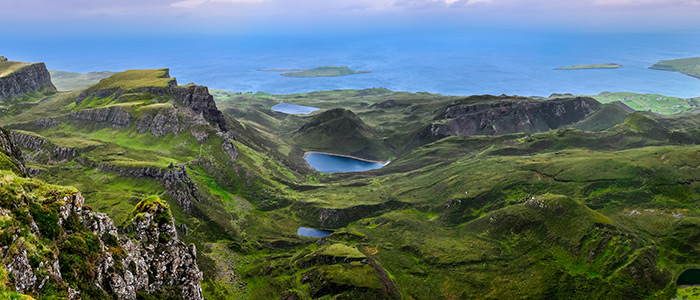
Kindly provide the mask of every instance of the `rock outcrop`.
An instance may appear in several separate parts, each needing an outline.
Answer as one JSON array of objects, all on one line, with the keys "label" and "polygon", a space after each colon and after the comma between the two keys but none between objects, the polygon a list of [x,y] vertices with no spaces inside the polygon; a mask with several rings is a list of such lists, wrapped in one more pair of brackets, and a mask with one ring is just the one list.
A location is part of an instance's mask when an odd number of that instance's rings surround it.
[{"label": "rock outcrop", "polygon": [[30,151],[22,152],[22,158],[26,161],[43,163],[53,165],[70,160],[78,155],[78,151],[72,148],[57,146],[38,136],[14,131],[12,133],[12,137],[15,143],[20,147]]},{"label": "rock outcrop", "polygon": [[441,138],[449,136],[498,135],[519,132],[533,133],[547,131],[575,123],[582,120],[599,108],[602,104],[591,98],[581,97],[565,98],[549,100],[535,100],[526,98],[511,99],[507,97],[493,97],[492,101],[451,105],[435,117],[434,122],[426,128],[425,134],[437,138]]},{"label": "rock outcrop", "polygon": [[[204,119],[212,123],[222,131],[226,131],[226,123],[223,114],[217,107],[213,97],[209,92],[207,87],[191,84],[183,86],[178,86],[177,82],[174,78],[169,82],[167,87],[143,87],[125,90],[114,88],[100,90],[88,89],[81,93],[76,100],[76,104],[80,104],[84,100],[89,97],[105,97],[114,95],[114,99],[117,99],[126,93],[148,93],[158,96],[171,96],[184,106],[191,109],[196,113],[202,115]],[[165,68],[166,72],[163,78],[169,78],[169,72]]]},{"label": "rock outcrop", "polygon": [[0,154],[3,154],[10,160],[6,163],[19,175],[23,175],[26,174],[26,170],[21,150],[17,146],[13,139],[12,133],[8,130],[0,128]]},{"label": "rock outcrop", "polygon": [[[12,72],[4,76],[0,77],[0,100],[7,99],[22,97],[25,93],[42,90],[45,92],[56,92],[56,87],[52,84],[50,75],[44,63],[34,63],[19,67]],[[5,64],[14,63],[16,62],[3,61],[5,62],[0,61],[0,64]]]},{"label": "rock outcrop", "polygon": [[[137,205],[130,225],[124,230],[127,234],[120,234],[108,216],[83,205],[84,200],[80,192],[52,189],[44,194],[44,184],[36,180],[16,178],[0,183],[0,189],[7,184],[14,186],[14,192],[0,204],[0,213],[6,221],[0,233],[0,264],[10,274],[11,282],[16,292],[32,295],[55,296],[60,298],[77,299],[86,294],[95,299],[108,298],[112,295],[119,299],[137,299],[137,294],[144,293],[172,297],[173,290],[184,299],[203,299],[200,283],[203,278],[196,261],[196,250],[194,245],[186,246],[179,240],[169,208],[155,196],[149,197]],[[39,252],[29,249],[44,249]],[[45,286],[52,286],[48,291]]]}]

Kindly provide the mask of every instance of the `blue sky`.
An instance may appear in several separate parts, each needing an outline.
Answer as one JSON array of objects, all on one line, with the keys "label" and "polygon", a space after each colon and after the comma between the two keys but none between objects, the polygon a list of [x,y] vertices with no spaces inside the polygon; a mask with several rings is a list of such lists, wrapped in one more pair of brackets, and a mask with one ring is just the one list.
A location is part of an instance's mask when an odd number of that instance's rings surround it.
[{"label": "blue sky", "polygon": [[625,30],[691,30],[700,27],[700,0],[20,0],[0,0],[0,26],[31,30],[47,30],[66,33],[96,30],[110,30],[114,32],[139,32],[146,31],[165,32],[210,31],[235,33],[300,31],[307,30],[364,29],[419,27],[451,28],[475,26],[516,28],[529,27]]}]

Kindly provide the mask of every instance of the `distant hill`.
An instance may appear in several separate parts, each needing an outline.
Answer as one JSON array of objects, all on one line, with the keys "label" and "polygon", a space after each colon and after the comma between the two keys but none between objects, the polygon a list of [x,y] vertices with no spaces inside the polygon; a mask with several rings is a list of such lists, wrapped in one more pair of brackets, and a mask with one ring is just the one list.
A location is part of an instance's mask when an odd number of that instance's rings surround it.
[{"label": "distant hill", "polygon": [[66,71],[49,70],[51,77],[53,83],[59,91],[69,91],[84,88],[97,83],[102,79],[109,77],[117,73],[115,72],[107,71],[83,73],[68,72]]},{"label": "distant hill", "polygon": [[356,115],[352,111],[339,108],[324,111],[316,115],[308,122],[298,129],[293,136],[293,141],[303,149],[319,151],[326,151],[334,153],[350,155],[372,160],[387,160],[391,155],[387,147],[385,146],[381,137],[378,133],[367,125]]},{"label": "distant hill", "polygon": [[573,125],[572,127],[577,129],[589,131],[601,131],[612,127],[623,122],[627,119],[631,112],[624,109],[621,105],[625,105],[619,102],[613,103],[603,104],[600,109],[599,109],[581,121]]}]

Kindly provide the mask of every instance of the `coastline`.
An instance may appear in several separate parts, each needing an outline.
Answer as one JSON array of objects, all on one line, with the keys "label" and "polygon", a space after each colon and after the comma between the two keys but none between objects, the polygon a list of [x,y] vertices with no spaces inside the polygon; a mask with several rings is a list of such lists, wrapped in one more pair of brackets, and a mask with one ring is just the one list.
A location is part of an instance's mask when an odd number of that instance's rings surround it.
[{"label": "coastline", "polygon": [[392,160],[383,161],[385,162],[379,161],[366,159],[353,156],[349,155],[339,154],[326,152],[318,151],[306,151],[303,156],[303,158],[305,158],[310,154],[314,153],[327,155],[334,156],[344,157],[358,160],[366,162],[375,163],[381,164],[385,166],[389,164]]}]

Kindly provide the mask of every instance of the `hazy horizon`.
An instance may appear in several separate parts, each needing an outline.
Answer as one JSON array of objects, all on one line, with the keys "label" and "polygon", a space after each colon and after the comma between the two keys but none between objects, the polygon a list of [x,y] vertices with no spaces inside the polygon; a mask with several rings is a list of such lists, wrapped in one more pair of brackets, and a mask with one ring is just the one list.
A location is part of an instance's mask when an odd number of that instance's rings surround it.
[{"label": "hazy horizon", "polygon": [[458,30],[463,29],[538,30],[654,32],[696,31],[700,22],[696,17],[700,11],[700,0],[577,0],[571,1],[549,0],[530,1],[502,0],[383,0],[337,1],[303,0],[292,1],[276,0],[209,0],[103,1],[66,0],[62,1],[31,0],[27,1],[5,1],[0,12],[0,24],[13,29],[8,35],[39,34],[62,36],[93,34],[113,35],[118,34],[152,35],[161,34],[307,34],[322,32],[355,33],[400,30]]}]

